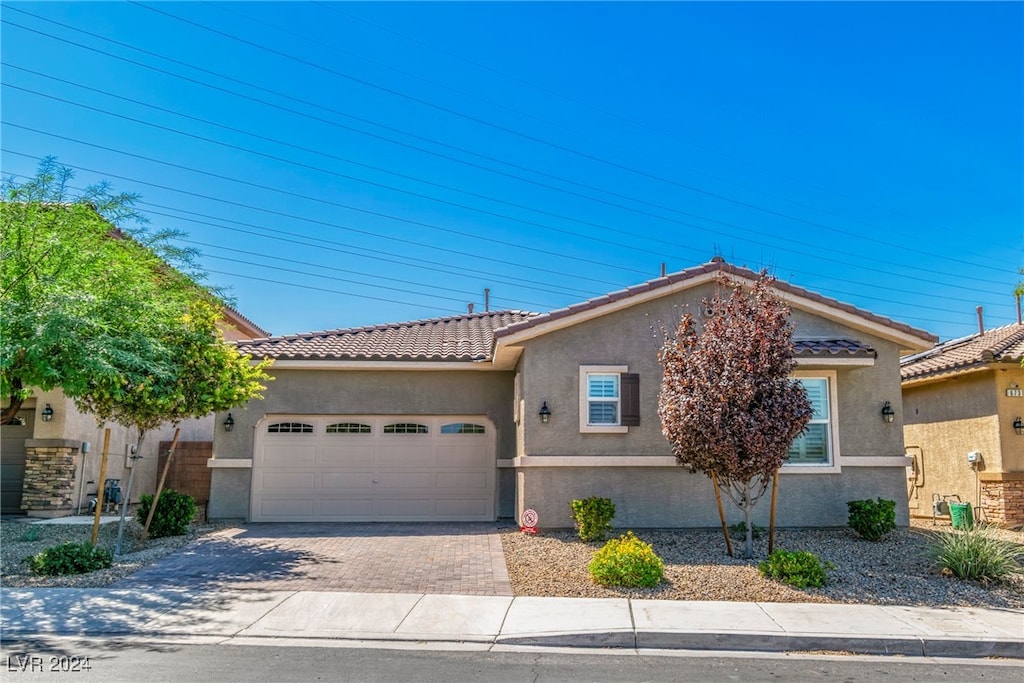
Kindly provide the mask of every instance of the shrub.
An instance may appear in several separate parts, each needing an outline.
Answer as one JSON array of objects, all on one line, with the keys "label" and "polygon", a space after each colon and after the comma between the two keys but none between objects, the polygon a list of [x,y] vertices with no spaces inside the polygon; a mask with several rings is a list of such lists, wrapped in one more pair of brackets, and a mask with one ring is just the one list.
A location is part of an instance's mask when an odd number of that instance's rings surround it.
[{"label": "shrub", "polygon": [[1024,573],[1021,562],[1024,557],[1024,547],[1016,543],[998,538],[989,529],[979,526],[972,529],[958,531],[934,533],[928,549],[929,555],[936,565],[960,579],[984,582],[992,582],[1005,580],[1016,574]]},{"label": "shrub", "polygon": [[590,498],[573,500],[570,504],[572,515],[578,530],[579,537],[585,541],[603,540],[606,532],[612,529],[611,521],[615,513],[615,506],[609,498],[590,497]]},{"label": "shrub", "polygon": [[759,570],[762,576],[780,581],[798,588],[821,587],[826,583],[826,569],[833,566],[827,563],[823,564],[817,556],[807,551],[797,551],[775,550],[759,566]]},{"label": "shrub", "polygon": [[868,500],[856,500],[848,501],[849,519],[848,525],[863,538],[872,541],[879,541],[896,528],[895,519],[895,501],[878,498],[876,501]]},{"label": "shrub", "polygon": [[96,547],[86,542],[79,543],[67,542],[64,544],[46,549],[29,559],[32,571],[37,574],[49,576],[86,573],[110,567],[112,563],[111,553],[103,548]]},{"label": "shrub", "polygon": [[[746,534],[746,525],[744,521],[741,521],[728,527],[731,535],[740,538],[745,538]],[[752,538],[757,539],[763,536],[765,529],[755,524],[752,527]]]},{"label": "shrub", "polygon": [[[194,499],[190,496],[168,488],[162,492],[151,522],[148,535],[153,538],[181,535],[187,533],[189,526],[196,514],[196,505]],[[149,514],[154,496],[149,494],[145,494],[140,497],[140,505],[137,511],[137,518],[140,524],[144,525]]]},{"label": "shrub", "polygon": [[661,581],[664,571],[664,563],[649,544],[636,537],[630,530],[618,539],[609,540],[595,555],[587,568],[595,581],[603,585],[639,587],[653,587]]}]

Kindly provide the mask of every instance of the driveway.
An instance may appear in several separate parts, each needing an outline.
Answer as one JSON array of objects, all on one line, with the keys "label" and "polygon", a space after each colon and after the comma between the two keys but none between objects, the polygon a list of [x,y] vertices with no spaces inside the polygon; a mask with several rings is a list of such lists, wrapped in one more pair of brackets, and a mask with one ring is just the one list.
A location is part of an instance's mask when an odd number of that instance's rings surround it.
[{"label": "driveway", "polygon": [[182,548],[175,553],[110,586],[116,588],[154,589],[159,588],[282,590],[336,592],[427,593],[475,595],[512,595],[498,529],[494,523],[390,523],[356,524],[300,523],[250,523],[220,530]]}]

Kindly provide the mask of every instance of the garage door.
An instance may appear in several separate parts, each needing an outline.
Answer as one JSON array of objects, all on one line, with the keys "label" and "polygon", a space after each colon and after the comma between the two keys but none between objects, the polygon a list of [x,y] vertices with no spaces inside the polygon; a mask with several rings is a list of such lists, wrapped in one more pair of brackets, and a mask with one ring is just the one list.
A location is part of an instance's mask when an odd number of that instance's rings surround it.
[{"label": "garage door", "polygon": [[496,442],[493,424],[482,416],[343,416],[269,416],[260,424],[254,450],[251,521],[493,521],[495,500]]}]

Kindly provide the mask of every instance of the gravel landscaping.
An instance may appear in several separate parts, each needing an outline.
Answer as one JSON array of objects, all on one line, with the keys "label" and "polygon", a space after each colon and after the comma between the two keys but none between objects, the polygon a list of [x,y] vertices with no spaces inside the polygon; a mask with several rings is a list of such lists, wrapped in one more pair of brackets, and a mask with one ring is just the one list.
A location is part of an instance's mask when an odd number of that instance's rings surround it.
[{"label": "gravel landscaping", "polygon": [[[544,531],[533,537],[511,528],[501,534],[513,592],[518,596],[624,597],[645,599],[886,604],[930,606],[972,606],[1002,608],[1024,608],[1024,578],[1018,576],[1011,584],[984,586],[943,575],[924,557],[932,528],[949,532],[949,524],[932,526],[930,521],[914,521],[910,529],[898,529],[881,542],[862,541],[851,529],[805,530],[776,530],[775,549],[811,551],[832,565],[825,588],[800,590],[761,577],[756,565],[767,556],[767,533],[755,542],[755,560],[748,561],[727,556],[721,530],[635,530],[636,536],[649,543],[665,563],[665,578],[654,588],[607,588],[593,583],[586,567],[602,543],[583,543],[572,530]],[[998,529],[1000,537],[1024,545],[1024,533]],[[742,555],[742,540],[733,539],[734,551]]]},{"label": "gravel landscaping", "polygon": [[[865,542],[848,529],[808,530],[777,529],[776,548],[811,551],[835,567],[828,572],[829,582],[824,588],[800,590],[761,577],[756,566],[767,554],[767,536],[755,540],[755,560],[728,558],[720,530],[636,530],[637,536],[650,543],[665,563],[665,578],[657,587],[646,589],[605,588],[592,582],[586,565],[602,543],[583,543],[572,530],[543,531],[531,537],[510,526],[501,531],[502,542],[513,592],[518,596],[625,597],[645,599],[847,603],[1024,608],[1024,577],[1007,584],[984,586],[946,576],[930,566],[925,554],[930,533],[949,530],[948,522],[934,527],[927,521],[915,521],[909,529],[899,529],[881,542]],[[123,553],[110,569],[82,575],[43,577],[32,575],[25,558],[66,541],[80,542],[90,539],[91,524],[29,524],[19,519],[0,522],[0,583],[6,587],[102,587],[118,581],[201,536],[225,527],[217,524],[194,525],[188,535],[140,542],[141,528],[133,519],[127,522]],[[116,539],[117,523],[101,525],[98,544],[112,550]],[[1024,546],[1024,532],[998,530],[999,536]],[[734,539],[734,547],[741,554],[742,540]]]},{"label": "gravel landscaping", "polygon": [[[48,548],[68,542],[78,543],[91,540],[92,524],[30,524],[22,518],[0,521],[0,583],[5,587],[104,587],[130,575],[205,534],[221,529],[225,525],[213,524],[194,524],[188,534],[181,536],[152,539],[145,543],[141,541],[142,526],[133,519],[126,519],[121,555],[110,568],[86,574],[58,576],[36,576],[31,571],[26,559]],[[100,526],[97,545],[113,552],[116,542],[118,523],[105,523]]]}]

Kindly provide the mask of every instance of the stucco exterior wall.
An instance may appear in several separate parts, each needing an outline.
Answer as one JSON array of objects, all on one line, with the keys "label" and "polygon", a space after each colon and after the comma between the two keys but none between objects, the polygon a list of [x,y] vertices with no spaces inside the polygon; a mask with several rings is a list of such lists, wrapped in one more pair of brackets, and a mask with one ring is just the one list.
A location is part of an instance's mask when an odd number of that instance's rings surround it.
[{"label": "stucco exterior wall", "polygon": [[[661,434],[657,408],[662,372],[657,360],[662,325],[672,334],[680,315],[687,310],[698,311],[700,301],[714,292],[711,284],[673,297],[667,297],[526,341],[520,364],[524,417],[522,440],[525,455],[669,455],[668,444]],[[895,344],[801,311],[793,311],[796,338],[850,338],[872,345],[879,355],[872,367],[829,366],[826,361],[817,367],[836,370],[841,456],[902,456],[902,408],[898,366],[899,350]],[[579,367],[583,365],[624,365],[640,376],[641,424],[622,434],[588,434],[579,432]],[[896,423],[887,426],[879,414],[887,399],[896,411]],[[536,414],[545,400],[553,413],[548,425],[541,424]],[[800,370],[811,370],[812,366],[801,366]]]},{"label": "stucco exterior wall", "polygon": [[[673,527],[710,528],[720,524],[711,481],[701,473],[691,474],[685,467],[670,467],[520,468],[517,473],[519,509],[532,508],[538,512],[540,528],[569,528],[573,526],[569,506],[570,500],[594,496],[610,498],[617,508],[613,524],[616,529]],[[841,474],[805,475],[782,475],[779,483],[776,522],[779,527],[843,527],[849,522],[846,501],[879,497],[900,501],[904,499],[903,482],[888,468],[845,468]],[[769,489],[754,509],[754,524],[768,527],[771,493]],[[743,520],[742,512],[723,496],[723,505],[728,523],[732,524]],[[897,524],[904,527],[909,523],[906,506],[897,505]]]},{"label": "stucco exterior wall", "polygon": [[[907,413],[904,435],[908,451],[920,460],[918,476],[910,484],[910,508],[914,515],[932,516],[932,496],[956,494],[965,502],[981,507],[987,481],[999,482],[1024,471],[1024,437],[1017,435],[1011,426],[1015,417],[1024,413],[1024,398],[1006,396],[1006,390],[1013,385],[1024,386],[1024,369],[1008,366],[958,376],[903,388],[904,402]],[[982,457],[980,465],[972,468],[967,459],[967,453],[979,451]]]},{"label": "stucco exterior wall", "polygon": [[[220,426],[227,414],[217,415],[214,441],[214,459],[252,459],[256,424],[267,414],[298,414],[329,415],[333,414],[442,415],[447,414],[484,415],[492,421],[496,430],[497,457],[504,460],[515,456],[515,430],[513,420],[513,373],[489,371],[410,371],[308,370],[271,368],[270,374],[275,378],[268,386],[263,400],[253,401],[243,408],[231,411],[236,424],[232,432],[225,432]],[[209,515],[211,519],[247,517],[251,485],[251,470],[243,468],[214,468]],[[498,472],[498,515],[511,515],[514,498],[511,475]]]}]

